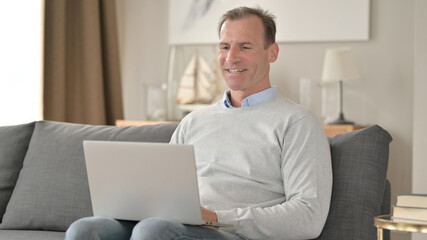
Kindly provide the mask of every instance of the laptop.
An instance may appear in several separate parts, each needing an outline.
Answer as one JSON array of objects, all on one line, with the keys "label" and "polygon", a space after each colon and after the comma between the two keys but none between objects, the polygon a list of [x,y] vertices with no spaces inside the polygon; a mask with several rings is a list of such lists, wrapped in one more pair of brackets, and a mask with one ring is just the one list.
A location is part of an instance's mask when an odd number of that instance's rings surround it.
[{"label": "laptop", "polygon": [[192,145],[184,145],[161,143],[94,141],[84,140],[83,145],[91,199],[94,216],[100,216],[123,220],[139,221],[151,217],[157,217],[185,224],[196,225],[204,225],[218,227],[229,227],[233,225],[202,221],[196,170],[194,150]]}]

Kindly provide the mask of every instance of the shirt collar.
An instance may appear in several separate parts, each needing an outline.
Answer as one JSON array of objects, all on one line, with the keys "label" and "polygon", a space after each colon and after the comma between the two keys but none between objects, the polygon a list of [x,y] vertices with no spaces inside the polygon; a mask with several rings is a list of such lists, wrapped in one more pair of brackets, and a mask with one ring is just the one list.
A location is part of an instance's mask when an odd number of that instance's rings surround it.
[{"label": "shirt collar", "polygon": [[[243,108],[253,106],[261,103],[268,99],[275,94],[277,90],[276,87],[272,87],[262,91],[249,96],[242,101],[241,108]],[[236,108],[231,105],[230,94],[230,90],[227,90],[224,94],[223,99],[224,105],[228,108]]]}]

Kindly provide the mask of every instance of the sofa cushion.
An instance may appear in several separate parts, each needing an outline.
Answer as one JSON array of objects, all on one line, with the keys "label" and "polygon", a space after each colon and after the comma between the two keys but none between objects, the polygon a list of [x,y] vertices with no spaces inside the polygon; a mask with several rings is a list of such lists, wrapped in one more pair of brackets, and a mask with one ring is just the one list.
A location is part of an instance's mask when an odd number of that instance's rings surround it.
[{"label": "sofa cushion", "polygon": [[4,215],[3,221],[0,225],[0,229],[25,229],[61,231],[65,231],[71,223],[80,218],[92,215],[92,210],[83,151],[83,140],[149,141],[154,142],[168,142],[177,124],[170,124],[147,126],[117,127],[111,126],[96,126],[56,122],[40,121],[36,125],[22,169],[14,191]]},{"label": "sofa cushion", "polygon": [[331,206],[326,223],[322,232],[318,239],[376,239],[376,230],[373,223],[374,217],[381,214],[381,207],[386,186],[386,177],[388,164],[389,148],[389,144],[392,140],[390,134],[377,125],[375,125],[364,129],[348,133],[335,136],[329,139],[332,157],[333,175],[333,188],[331,202]]},{"label": "sofa cushion", "polygon": [[64,240],[65,236],[64,232],[42,231],[38,231],[18,230],[0,230],[0,240],[29,240],[27,239],[36,240]]},{"label": "sofa cushion", "polygon": [[0,223],[7,205],[11,196],[20,172],[34,128],[35,123],[34,123],[0,127]]}]

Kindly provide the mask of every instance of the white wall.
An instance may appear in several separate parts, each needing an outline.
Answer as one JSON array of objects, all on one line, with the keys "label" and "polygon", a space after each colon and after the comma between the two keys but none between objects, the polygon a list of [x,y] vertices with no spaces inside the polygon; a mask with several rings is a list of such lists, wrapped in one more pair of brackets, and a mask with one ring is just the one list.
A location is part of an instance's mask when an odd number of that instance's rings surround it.
[{"label": "white wall", "polygon": [[427,1],[423,0],[416,0],[416,4],[415,29],[416,29],[414,55],[415,62],[414,69],[414,111],[413,150],[413,193],[427,193],[427,176],[426,172],[427,168],[427,118],[427,95],[425,92],[427,89],[427,32]]},{"label": "white wall", "polygon": [[[425,55],[414,55],[414,42],[418,42],[417,49],[426,48],[425,32],[414,39],[414,1],[425,8],[426,2],[422,0],[371,0],[371,36],[369,41],[357,42],[281,43],[279,60],[271,66],[271,82],[278,87],[279,92],[295,101],[299,101],[299,79],[303,76],[319,83],[325,48],[343,46],[351,46],[361,66],[361,79],[345,83],[344,90],[344,110],[346,118],[360,124],[378,124],[390,132],[394,139],[391,145],[388,175],[392,185],[392,202],[395,202],[394,193],[412,192],[412,179],[424,173],[422,169],[412,169],[427,161],[424,152],[419,160],[412,162],[412,142],[426,145],[425,134],[413,136],[413,127],[425,132],[425,113],[421,109],[426,100],[424,92],[425,86]],[[145,1],[127,0],[118,2],[121,33],[125,106],[125,118],[131,120],[143,120],[144,116],[140,85],[147,81],[167,82],[167,60],[169,47],[167,43],[168,0]],[[321,117],[320,93],[314,95],[315,99],[312,110]],[[393,239],[409,239],[411,234],[403,233],[392,233]],[[424,184],[425,178],[423,174],[422,187],[422,191],[427,192]],[[417,7],[419,14],[424,11]],[[414,80],[414,65],[416,71]],[[414,150],[414,156],[419,153]],[[425,21],[425,14],[421,21]],[[416,88],[414,97],[414,83]]]},{"label": "white wall", "polygon": [[[427,89],[427,30],[427,1],[423,0],[415,0],[415,30],[414,63],[414,89],[413,140],[413,166],[412,189],[414,193],[427,193],[427,145],[427,94],[424,93]],[[426,239],[426,234],[413,234],[412,240],[417,240]]]},{"label": "white wall", "polygon": [[169,52],[168,45],[168,0],[122,0],[116,1],[118,18],[120,51],[122,67],[121,65],[123,84],[124,108],[124,118],[137,120],[146,119],[147,109],[146,102],[145,87],[152,85],[159,85],[166,82],[168,57]]}]

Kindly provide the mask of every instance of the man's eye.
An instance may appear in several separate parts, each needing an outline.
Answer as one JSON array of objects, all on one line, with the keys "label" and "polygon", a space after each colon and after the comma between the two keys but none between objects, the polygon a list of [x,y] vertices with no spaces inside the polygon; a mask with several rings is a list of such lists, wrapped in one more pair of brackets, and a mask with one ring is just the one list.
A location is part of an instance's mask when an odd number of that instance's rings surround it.
[{"label": "man's eye", "polygon": [[230,47],[224,46],[220,46],[220,50],[228,50],[229,48]]},{"label": "man's eye", "polygon": [[251,49],[251,47],[247,46],[243,46],[243,49]]}]

